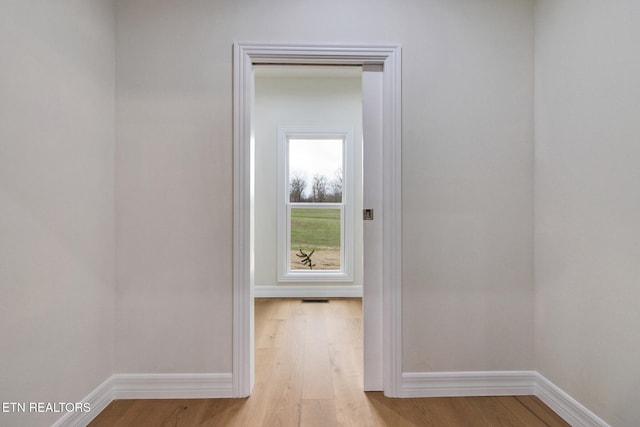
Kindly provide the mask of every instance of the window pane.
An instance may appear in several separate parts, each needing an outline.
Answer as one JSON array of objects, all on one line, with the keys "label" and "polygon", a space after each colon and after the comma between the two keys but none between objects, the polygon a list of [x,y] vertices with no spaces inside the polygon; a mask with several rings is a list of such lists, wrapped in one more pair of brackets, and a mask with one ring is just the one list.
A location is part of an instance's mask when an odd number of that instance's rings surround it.
[{"label": "window pane", "polygon": [[289,202],[332,203],[342,203],[343,165],[343,141],[339,139],[290,139],[288,144],[289,174],[288,180],[289,184]]},{"label": "window pane", "polygon": [[342,208],[305,208],[291,207],[290,270],[341,270],[341,222]]}]

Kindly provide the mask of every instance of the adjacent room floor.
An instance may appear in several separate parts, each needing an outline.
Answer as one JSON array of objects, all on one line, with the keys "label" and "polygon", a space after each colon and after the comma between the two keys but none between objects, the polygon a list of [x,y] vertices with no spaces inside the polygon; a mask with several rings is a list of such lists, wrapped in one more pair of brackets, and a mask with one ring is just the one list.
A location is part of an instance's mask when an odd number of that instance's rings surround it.
[{"label": "adjacent room floor", "polygon": [[399,399],[385,398],[380,392],[362,392],[362,307],[360,299],[333,299],[328,302],[303,302],[299,299],[255,299],[256,381],[252,396],[246,399],[123,400],[113,401],[89,426],[266,426],[322,426],[381,426],[399,427],[404,426],[527,426],[569,426],[565,422],[534,396],[498,397]]}]

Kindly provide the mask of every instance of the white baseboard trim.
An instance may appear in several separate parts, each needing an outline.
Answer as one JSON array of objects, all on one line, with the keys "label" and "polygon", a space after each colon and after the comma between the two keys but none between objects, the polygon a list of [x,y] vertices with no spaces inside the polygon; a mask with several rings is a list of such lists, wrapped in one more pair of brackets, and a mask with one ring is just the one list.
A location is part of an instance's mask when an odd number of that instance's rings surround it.
[{"label": "white baseboard trim", "polygon": [[410,372],[402,374],[402,397],[441,397],[522,395],[531,395],[535,394],[536,373],[532,371],[476,371],[474,372]]},{"label": "white baseboard trim", "polygon": [[256,285],[254,288],[254,296],[258,298],[317,298],[362,297],[363,293],[363,286],[347,285],[319,285],[291,286],[286,285],[276,286],[264,286]]},{"label": "white baseboard trim", "polygon": [[[402,374],[401,397],[449,397],[523,395],[535,395],[572,426],[589,427],[610,427],[607,423],[536,371],[475,371],[471,372],[408,372]],[[100,385],[82,401],[90,404],[91,412],[72,412],[65,414],[52,427],[73,426],[85,426],[95,418],[113,399],[149,399],[228,398],[233,397],[232,373],[220,374],[115,374]]]},{"label": "white baseboard trim", "polygon": [[537,383],[535,395],[568,423],[573,426],[598,427],[609,427],[609,425],[565,392],[537,372]]},{"label": "white baseboard trim", "polygon": [[89,423],[102,411],[111,403],[114,398],[113,393],[113,386],[112,377],[105,381],[81,401],[83,403],[90,403],[90,411],[86,412],[71,412],[67,413],[54,423],[52,427],[84,427]]},{"label": "white baseboard trim", "polygon": [[478,396],[531,395],[535,395],[568,423],[573,426],[588,427],[610,427],[609,425],[577,401],[536,371],[475,371],[473,372],[408,372],[402,374],[401,397],[453,397]]},{"label": "white baseboard trim", "polygon": [[219,398],[226,398],[233,397],[232,373],[224,373],[222,374],[114,374],[88,395],[82,402],[90,403],[91,410],[87,412],[72,412],[65,414],[52,427],[65,427],[72,426],[84,427],[89,423],[115,399],[156,399]]},{"label": "white baseboard trim", "polygon": [[226,398],[233,397],[233,385],[231,372],[222,374],[113,374],[113,391],[114,399],[165,399],[208,398]]}]

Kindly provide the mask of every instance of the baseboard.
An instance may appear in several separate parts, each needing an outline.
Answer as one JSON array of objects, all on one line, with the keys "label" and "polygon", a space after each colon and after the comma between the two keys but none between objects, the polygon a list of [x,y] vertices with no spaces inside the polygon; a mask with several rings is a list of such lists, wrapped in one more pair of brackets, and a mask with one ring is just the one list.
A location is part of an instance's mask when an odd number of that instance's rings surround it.
[{"label": "baseboard", "polygon": [[80,402],[90,404],[90,411],[86,412],[71,412],[67,413],[56,422],[52,427],[84,427],[89,423],[101,412],[109,405],[114,398],[113,395],[113,385],[112,378],[109,378],[100,385]]},{"label": "baseboard", "polygon": [[411,372],[402,374],[402,397],[448,397],[471,396],[533,395],[535,393],[536,373],[532,371],[492,371],[486,372],[479,371],[475,372]]},{"label": "baseboard", "polygon": [[538,373],[536,373],[537,377],[536,396],[572,426],[599,427],[609,427],[609,425],[565,392]]},{"label": "baseboard", "polygon": [[91,410],[87,412],[72,412],[65,414],[52,427],[85,426],[89,423],[115,399],[160,399],[167,398],[176,399],[199,398],[226,398],[233,397],[232,375],[228,373],[222,374],[117,374],[113,375],[94,390],[81,402],[90,404]]},{"label": "baseboard", "polygon": [[173,399],[200,398],[228,398],[233,396],[233,386],[231,372],[222,374],[116,374],[112,377],[114,399],[158,399],[169,398]]},{"label": "baseboard", "polygon": [[484,372],[410,372],[402,374],[402,386],[401,396],[406,398],[415,397],[448,397],[481,396],[527,395],[535,395],[568,423],[573,426],[588,427],[610,427],[607,423],[536,371],[494,371]]},{"label": "baseboard", "polygon": [[254,296],[260,298],[317,298],[362,297],[363,293],[363,286],[349,285],[319,285],[291,286],[286,285],[276,286],[262,286],[256,285],[254,288]]},{"label": "baseboard", "polygon": [[[402,374],[401,398],[418,397],[502,396],[507,395],[535,395],[572,426],[591,427],[610,427],[608,424],[539,373],[534,371],[476,371],[472,372],[410,372]],[[73,426],[84,426],[91,422],[113,399],[135,399],[228,398],[233,397],[232,375],[228,373],[221,374],[116,374],[102,383],[82,401],[90,404],[91,412],[68,412],[56,422],[52,427]]]}]

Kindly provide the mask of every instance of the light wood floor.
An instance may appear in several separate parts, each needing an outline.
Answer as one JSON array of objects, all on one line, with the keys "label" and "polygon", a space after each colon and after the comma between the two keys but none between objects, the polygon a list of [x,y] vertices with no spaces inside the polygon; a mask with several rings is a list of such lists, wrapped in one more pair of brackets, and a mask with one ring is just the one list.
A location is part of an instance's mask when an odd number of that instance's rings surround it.
[{"label": "light wood floor", "polygon": [[565,422],[534,396],[458,398],[390,399],[377,392],[362,393],[362,312],[360,299],[334,299],[327,303],[303,303],[298,299],[257,299],[255,304],[256,330],[256,381],[252,396],[246,399],[132,400],[118,400],[111,403],[89,426],[95,427],[106,426],[200,426],[275,427],[390,426],[394,427],[413,426],[492,426],[569,426]]}]

